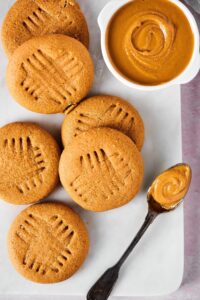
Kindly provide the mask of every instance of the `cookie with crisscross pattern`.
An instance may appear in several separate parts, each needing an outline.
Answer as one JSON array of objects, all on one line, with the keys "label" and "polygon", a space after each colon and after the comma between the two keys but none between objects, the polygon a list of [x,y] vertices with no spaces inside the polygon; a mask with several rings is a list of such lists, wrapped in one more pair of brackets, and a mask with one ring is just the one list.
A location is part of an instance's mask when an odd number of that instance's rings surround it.
[{"label": "cookie with crisscross pattern", "polygon": [[5,18],[2,29],[2,41],[6,54],[10,57],[18,47],[28,40],[34,37],[50,34],[64,34],[77,39],[87,47],[89,43],[89,36],[87,24],[84,16],[80,9],[79,5],[73,0],[17,0],[10,9]]},{"label": "cookie with crisscross pattern", "polygon": [[9,63],[7,71],[7,83],[10,91],[16,101],[30,110],[40,113],[61,113],[77,105],[88,93],[92,85],[94,75],[93,64],[92,60],[88,51],[80,42],[72,38],[62,35],[50,35],[46,36],[34,38],[26,42],[16,50]]},{"label": "cookie with crisscross pattern", "polygon": [[143,121],[140,115],[136,109],[130,104],[124,100],[120,98],[115,96],[103,95],[94,96],[83,101],[71,112],[65,117],[62,127],[62,140],[64,145],[67,145],[73,138],[77,136],[83,132],[88,130],[92,128],[105,127],[113,128],[122,132],[131,138],[136,145],[139,150],[141,150],[144,142],[144,128]]},{"label": "cookie with crisscross pattern", "polygon": [[8,237],[8,248],[11,260],[17,271],[26,278],[33,281],[41,283],[49,283],[58,282],[66,279],[73,275],[80,267],[84,261],[87,255],[89,246],[89,240],[87,231],[83,222],[76,213],[64,204],[56,203],[44,203],[29,207],[19,214],[11,226]]},{"label": "cookie with crisscross pattern", "polygon": [[47,196],[56,186],[58,182],[58,167],[60,152],[57,143],[51,135],[37,125],[29,123],[12,123],[0,128],[0,197],[6,201],[15,204],[26,204],[36,202]]},{"label": "cookie with crisscross pattern", "polygon": [[141,154],[131,139],[122,133],[116,130],[108,128],[99,128],[86,131],[74,138],[71,143],[66,146],[60,160],[59,171],[61,181],[64,187],[71,196],[73,200],[86,209],[93,211],[103,211],[119,207],[131,201],[138,192],[142,183],[143,175],[143,163]]}]

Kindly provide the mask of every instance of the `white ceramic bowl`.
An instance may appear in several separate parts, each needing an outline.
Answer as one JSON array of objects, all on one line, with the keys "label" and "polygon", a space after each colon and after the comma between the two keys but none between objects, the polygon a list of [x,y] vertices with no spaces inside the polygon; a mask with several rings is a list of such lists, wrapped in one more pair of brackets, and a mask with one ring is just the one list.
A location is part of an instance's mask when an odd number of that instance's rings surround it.
[{"label": "white ceramic bowl", "polygon": [[[106,34],[109,23],[112,17],[118,9],[127,4],[131,0],[112,0],[105,6],[101,12],[98,17],[98,22],[101,32],[101,46],[103,57],[108,68],[113,75],[120,81],[127,86],[136,89],[144,91],[152,91],[162,89],[173,85],[182,84],[188,83],[190,81],[196,76],[199,71],[200,67],[200,63],[199,40],[199,32],[197,24],[193,16],[189,10],[184,4],[177,0],[169,0],[178,6],[183,12],[186,16],[191,26],[194,36],[194,49],[192,57],[188,65],[181,74],[172,80],[163,84],[159,85],[151,86],[146,86],[131,82],[124,77],[115,69],[110,60],[106,48]],[[183,45],[183,47],[187,47],[187,45]]]}]

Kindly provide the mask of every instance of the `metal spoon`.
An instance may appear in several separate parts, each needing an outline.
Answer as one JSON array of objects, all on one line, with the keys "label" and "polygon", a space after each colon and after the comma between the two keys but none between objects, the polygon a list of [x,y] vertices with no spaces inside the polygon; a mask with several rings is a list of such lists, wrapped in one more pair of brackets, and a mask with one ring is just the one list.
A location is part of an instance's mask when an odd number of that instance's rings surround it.
[{"label": "metal spoon", "polygon": [[155,180],[151,186],[148,191],[147,197],[148,203],[148,212],[144,222],[142,226],[137,234],[127,249],[117,263],[112,267],[107,270],[97,281],[92,287],[88,293],[87,300],[105,300],[109,297],[116,282],[118,278],[120,269],[125,261],[131,253],[134,248],[155,218],[160,214],[172,211],[180,204],[188,191],[190,185],[191,179],[191,169],[189,165],[183,163],[174,166],[159,175]]}]

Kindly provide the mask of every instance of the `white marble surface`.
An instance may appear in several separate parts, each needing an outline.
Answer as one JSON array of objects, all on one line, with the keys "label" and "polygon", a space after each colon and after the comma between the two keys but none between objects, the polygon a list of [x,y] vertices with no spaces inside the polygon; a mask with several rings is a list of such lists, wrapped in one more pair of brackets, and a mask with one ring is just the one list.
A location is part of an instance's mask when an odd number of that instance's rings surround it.
[{"label": "white marble surface", "polygon": [[[125,98],[136,105],[144,118],[146,129],[146,142],[143,152],[146,172],[143,188],[136,200],[127,206],[112,212],[101,214],[92,214],[77,208],[89,225],[91,235],[92,249],[89,258],[84,267],[76,276],[63,284],[48,286],[38,286],[22,279],[15,274],[11,266],[3,261],[7,257],[5,243],[5,233],[12,219],[21,209],[1,204],[0,219],[6,215],[8,220],[2,224],[0,239],[3,243],[0,252],[0,269],[0,287],[4,287],[4,295],[0,296],[0,299],[47,299],[85,299],[85,297],[78,298],[62,296],[56,296],[56,294],[67,294],[69,290],[71,294],[85,294],[92,283],[119,255],[136,232],[145,216],[146,210],[145,195],[148,185],[155,175],[167,167],[181,160],[180,97],[180,89],[176,87],[163,91],[148,94],[136,92],[124,87],[114,79],[108,71],[102,59],[100,48],[100,34],[97,26],[96,19],[99,11],[107,1],[89,0],[79,0],[84,10],[90,25],[91,37],[91,50],[95,62],[96,72],[96,77],[92,94],[99,93],[111,93]],[[176,290],[181,282],[183,270],[183,222],[182,207],[175,212],[158,219],[135,250],[134,254],[122,271],[122,275],[113,295],[152,295],[165,294]],[[0,93],[1,97],[0,112],[0,125],[16,120],[34,120],[47,128],[57,137],[59,133],[59,127],[62,120],[62,115],[45,116],[32,113],[22,108],[12,100],[5,86],[5,69],[7,62],[1,48],[0,58],[1,62],[0,69]],[[0,16],[1,22],[7,10],[14,1],[6,1],[0,0]],[[66,194],[60,189],[49,198],[65,200]],[[11,291],[18,293],[18,296],[4,296]],[[36,294],[41,295],[32,297],[28,294]],[[115,248],[116,240],[120,241]],[[51,296],[40,296],[46,294]]]}]

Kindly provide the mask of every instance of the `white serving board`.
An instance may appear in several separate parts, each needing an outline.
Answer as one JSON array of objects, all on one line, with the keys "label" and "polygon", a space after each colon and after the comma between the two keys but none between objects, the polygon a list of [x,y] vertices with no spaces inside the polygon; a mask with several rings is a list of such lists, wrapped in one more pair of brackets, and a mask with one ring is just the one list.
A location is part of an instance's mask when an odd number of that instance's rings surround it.
[{"label": "white serving board", "polygon": [[[91,40],[91,50],[96,68],[96,80],[91,94],[106,93],[121,96],[137,107],[143,117],[146,129],[146,141],[142,152],[145,164],[145,174],[144,183],[141,191],[134,201],[122,208],[103,213],[93,213],[84,211],[76,205],[72,203],[69,197],[61,187],[48,198],[61,200],[73,206],[81,215],[87,224],[91,239],[91,249],[87,260],[79,272],[69,280],[58,284],[46,285],[35,284],[25,280],[17,274],[9,262],[6,246],[6,234],[13,219],[24,207],[13,206],[0,201],[0,295],[47,295],[65,295],[70,297],[77,295],[85,297],[89,289],[96,279],[110,266],[117,260],[141,225],[147,212],[146,193],[149,185],[155,176],[161,171],[182,160],[180,87],[178,86],[152,93],[137,92],[125,87],[110,75],[103,61],[100,48],[100,34],[97,23],[97,17],[100,11],[108,1],[104,0],[81,0],[80,3],[86,15],[89,24]],[[181,283],[183,272],[183,206],[169,214],[163,215],[156,220],[137,247],[122,270],[118,283],[113,292],[112,296],[145,296],[162,295],[170,293],[177,289]],[[13,121],[34,121],[46,128],[60,141],[60,125],[63,119],[63,115],[41,115],[30,112],[16,104],[9,94],[5,82],[5,72],[7,60],[1,48],[0,53],[0,126]],[[0,17],[1,23],[6,12],[14,1],[0,1]]]}]

